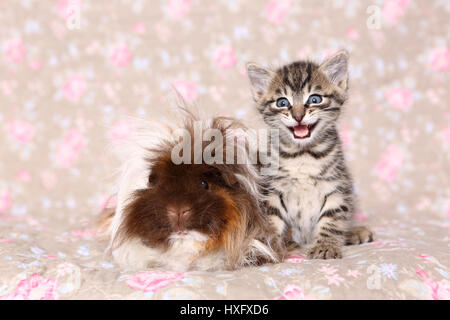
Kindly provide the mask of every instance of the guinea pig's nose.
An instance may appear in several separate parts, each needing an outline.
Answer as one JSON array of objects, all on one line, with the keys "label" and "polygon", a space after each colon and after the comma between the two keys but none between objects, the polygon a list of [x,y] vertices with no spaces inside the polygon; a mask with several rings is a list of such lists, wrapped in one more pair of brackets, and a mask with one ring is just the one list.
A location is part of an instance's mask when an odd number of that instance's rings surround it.
[{"label": "guinea pig's nose", "polygon": [[190,207],[184,206],[168,206],[167,209],[168,216],[172,223],[172,225],[175,231],[181,231],[185,230],[188,216],[191,211]]}]

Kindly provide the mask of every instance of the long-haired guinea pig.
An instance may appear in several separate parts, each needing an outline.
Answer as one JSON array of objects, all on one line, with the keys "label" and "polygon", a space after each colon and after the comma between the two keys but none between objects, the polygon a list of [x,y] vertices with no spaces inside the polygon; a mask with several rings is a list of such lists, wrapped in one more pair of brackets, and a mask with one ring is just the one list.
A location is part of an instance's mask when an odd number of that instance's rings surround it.
[{"label": "long-haired guinea pig", "polygon": [[[121,169],[117,197],[117,206],[109,224],[110,247],[114,260],[123,267],[137,269],[157,267],[176,271],[234,269],[244,266],[278,262],[284,253],[282,247],[277,239],[276,231],[261,210],[260,178],[256,169],[249,161],[244,164],[208,163],[194,159],[195,127],[200,123],[203,129],[216,129],[223,135],[223,142],[216,146],[215,152],[222,152],[226,156],[225,142],[234,139],[232,132],[245,132],[245,127],[239,122],[230,118],[221,117],[200,121],[191,112],[184,110],[181,124],[177,126],[174,119],[165,125],[152,123],[140,125],[133,137],[120,147],[125,158]],[[182,140],[183,147],[191,147],[192,164],[184,163],[176,164],[172,159],[173,147],[179,146],[181,139],[176,133],[180,128],[189,133],[192,139]],[[202,154],[208,147],[208,143],[202,142],[200,146]],[[178,154],[184,156],[185,148]]]}]

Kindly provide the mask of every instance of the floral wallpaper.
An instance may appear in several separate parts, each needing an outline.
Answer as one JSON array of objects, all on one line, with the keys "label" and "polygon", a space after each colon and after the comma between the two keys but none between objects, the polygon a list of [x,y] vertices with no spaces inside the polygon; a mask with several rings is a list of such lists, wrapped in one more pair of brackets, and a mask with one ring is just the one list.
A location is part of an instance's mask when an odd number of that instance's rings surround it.
[{"label": "floral wallpaper", "polygon": [[[215,299],[450,299],[450,95],[449,2],[444,0],[373,0],[369,1],[341,0],[324,1],[298,0],[153,0],[0,0],[0,268],[0,299],[170,299],[182,298]],[[129,135],[131,128],[127,116],[150,118],[160,111],[170,107],[173,86],[189,101],[214,113],[251,120],[253,106],[244,64],[250,60],[268,66],[277,66],[299,59],[321,60],[342,48],[348,50],[351,58],[350,97],[340,123],[341,136],[360,201],[357,220],[373,227],[378,237],[374,243],[345,248],[343,260],[313,261],[305,259],[302,253],[294,254],[281,264],[228,272],[178,274],[161,270],[128,271],[119,269],[104,252],[104,243],[96,238],[93,222],[103,207],[111,205],[110,197],[114,190],[110,177],[118,163],[107,147]]]}]

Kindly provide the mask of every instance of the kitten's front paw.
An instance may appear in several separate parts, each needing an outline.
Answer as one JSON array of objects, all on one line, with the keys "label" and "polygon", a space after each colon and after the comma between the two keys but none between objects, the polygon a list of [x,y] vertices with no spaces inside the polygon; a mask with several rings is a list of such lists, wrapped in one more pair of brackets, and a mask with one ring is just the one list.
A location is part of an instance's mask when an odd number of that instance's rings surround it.
[{"label": "kitten's front paw", "polygon": [[307,254],[308,258],[313,259],[337,259],[342,258],[342,254],[341,249],[337,246],[333,244],[321,243],[322,244],[317,244],[307,251]]},{"label": "kitten's front paw", "polygon": [[374,233],[368,228],[364,226],[360,226],[356,227],[353,227],[346,235],[346,245],[351,245],[360,244],[368,242],[372,242],[374,238]]}]

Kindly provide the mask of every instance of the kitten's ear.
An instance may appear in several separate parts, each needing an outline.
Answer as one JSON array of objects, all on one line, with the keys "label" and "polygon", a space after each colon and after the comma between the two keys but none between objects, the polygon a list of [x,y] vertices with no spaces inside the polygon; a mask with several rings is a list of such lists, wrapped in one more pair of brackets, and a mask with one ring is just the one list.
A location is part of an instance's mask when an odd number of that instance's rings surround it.
[{"label": "kitten's ear", "polygon": [[262,97],[269,87],[271,80],[273,76],[273,72],[258,65],[254,63],[250,62],[246,64],[247,73],[251,83],[252,87],[252,91],[254,100],[257,101]]},{"label": "kitten's ear", "polygon": [[334,55],[330,58],[321,64],[319,69],[326,75],[331,82],[339,87],[344,90],[347,90],[348,74],[348,61],[349,55],[347,51],[341,50]]}]

